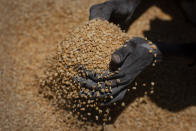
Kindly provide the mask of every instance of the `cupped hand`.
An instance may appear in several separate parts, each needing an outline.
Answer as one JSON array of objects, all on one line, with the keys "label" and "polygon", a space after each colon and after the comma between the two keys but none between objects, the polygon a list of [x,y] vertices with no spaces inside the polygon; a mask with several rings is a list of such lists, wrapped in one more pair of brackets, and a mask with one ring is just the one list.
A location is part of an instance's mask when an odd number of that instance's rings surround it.
[{"label": "cupped hand", "polygon": [[134,80],[147,66],[151,65],[154,59],[154,56],[159,52],[155,45],[148,41],[142,38],[132,38],[134,39],[130,40],[124,44],[121,48],[117,50],[112,54],[111,61],[112,65],[115,66],[116,71],[105,71],[105,73],[101,74],[99,74],[93,71],[87,70],[84,67],[80,69],[87,75],[84,77],[75,77],[74,80],[87,90],[88,88],[88,92],[86,92],[86,90],[81,91],[81,96],[89,97],[90,98],[95,99],[99,98],[100,99],[104,99],[103,105],[108,105],[117,101],[122,100],[125,95],[127,91],[129,86]]}]

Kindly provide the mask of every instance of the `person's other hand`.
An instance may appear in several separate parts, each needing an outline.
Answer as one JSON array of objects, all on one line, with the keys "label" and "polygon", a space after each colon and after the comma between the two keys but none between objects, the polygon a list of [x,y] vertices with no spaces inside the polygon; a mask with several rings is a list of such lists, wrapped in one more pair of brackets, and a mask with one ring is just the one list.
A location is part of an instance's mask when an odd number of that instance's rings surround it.
[{"label": "person's other hand", "polygon": [[93,5],[90,9],[90,20],[94,19],[99,18],[103,20],[106,20],[114,23],[123,26],[127,25],[131,18],[133,13],[135,10],[137,6],[140,2],[142,0],[112,0],[99,4]]}]

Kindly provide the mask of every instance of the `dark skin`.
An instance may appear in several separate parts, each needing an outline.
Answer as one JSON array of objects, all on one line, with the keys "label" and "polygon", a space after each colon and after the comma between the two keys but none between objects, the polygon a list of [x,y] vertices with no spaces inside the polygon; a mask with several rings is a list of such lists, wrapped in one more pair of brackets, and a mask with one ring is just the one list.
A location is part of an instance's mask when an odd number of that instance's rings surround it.
[{"label": "dark skin", "polygon": [[[125,43],[125,46],[122,47],[114,52],[114,53],[111,57],[111,62],[114,69],[115,73],[108,71],[103,75],[97,74],[92,71],[85,70],[84,68],[80,68],[87,74],[87,77],[76,77],[75,80],[76,82],[81,84],[84,87],[90,89],[90,93],[86,94],[85,92],[81,92],[82,95],[86,95],[94,99],[106,97],[106,96],[112,98],[103,103],[103,105],[108,105],[115,102],[122,100],[127,91],[129,86],[140,73],[147,67],[153,63],[154,59],[160,59],[159,56],[174,56],[191,58],[196,59],[196,44],[192,43],[188,44],[175,44],[157,43],[153,44],[147,40],[138,37],[132,39]],[[136,8],[142,0],[110,0],[110,1],[92,6],[90,10],[90,20],[93,19],[99,18],[103,20],[107,20],[111,22],[115,22],[113,18],[116,17],[122,21],[118,23],[126,25],[130,20]],[[192,15],[196,13],[196,0],[188,0],[188,5],[186,1],[185,4],[184,9],[189,19],[192,23],[196,24],[196,15]],[[95,91],[100,92],[99,96]],[[109,92],[104,91],[107,89],[109,89]],[[182,1],[182,5],[184,4]]]},{"label": "dark skin", "polygon": [[[133,39],[127,42],[124,46],[117,50],[116,50],[112,56],[112,62],[116,67],[120,67],[120,69],[114,73],[108,71],[103,75],[97,74],[92,71],[85,70],[84,68],[82,69],[87,75],[87,77],[78,77],[74,79],[84,87],[88,88],[91,92],[88,97],[98,98],[102,98],[107,96],[111,98],[111,95],[113,98],[103,104],[107,105],[122,99],[127,91],[127,88],[142,71],[143,70],[153,62],[154,58],[154,54],[158,54],[159,50],[157,49],[152,49],[151,46],[148,41],[141,38],[133,38]],[[96,92],[97,90],[100,94],[99,96]],[[111,90],[108,92],[105,90],[107,89]],[[81,94],[86,94],[85,92],[81,92]],[[149,52],[149,50],[152,50],[152,53]],[[95,89],[95,91],[91,90]],[[104,89],[104,91],[101,90]]]}]

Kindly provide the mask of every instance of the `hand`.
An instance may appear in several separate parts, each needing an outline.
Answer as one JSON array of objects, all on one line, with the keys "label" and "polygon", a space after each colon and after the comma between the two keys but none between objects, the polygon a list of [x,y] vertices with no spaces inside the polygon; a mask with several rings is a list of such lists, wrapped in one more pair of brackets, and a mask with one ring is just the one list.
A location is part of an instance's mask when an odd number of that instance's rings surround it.
[{"label": "hand", "polygon": [[[112,56],[111,63],[114,63],[111,65],[115,65],[118,69],[119,66],[119,69],[113,72],[107,71],[106,70],[104,74],[98,74],[93,71],[90,71],[83,68],[80,68],[86,73],[86,77],[76,77],[73,79],[83,87],[85,87],[83,91],[81,91],[81,96],[89,97],[93,99],[99,98],[100,99],[104,98],[104,100],[103,105],[107,105],[120,100],[123,99],[123,98],[127,91],[127,89],[132,82],[146,67],[152,63],[154,58],[154,54],[158,54],[158,50],[155,45],[149,44],[149,41],[145,40],[141,38],[135,38],[125,43],[120,49],[116,50]],[[88,91],[85,90],[87,89]]]},{"label": "hand", "polygon": [[98,18],[112,22],[116,24],[118,24],[122,26],[125,25],[123,26],[127,25],[131,18],[133,13],[135,10],[137,6],[140,2],[142,0],[111,0],[100,4],[94,5],[90,8],[90,20],[97,18]]}]

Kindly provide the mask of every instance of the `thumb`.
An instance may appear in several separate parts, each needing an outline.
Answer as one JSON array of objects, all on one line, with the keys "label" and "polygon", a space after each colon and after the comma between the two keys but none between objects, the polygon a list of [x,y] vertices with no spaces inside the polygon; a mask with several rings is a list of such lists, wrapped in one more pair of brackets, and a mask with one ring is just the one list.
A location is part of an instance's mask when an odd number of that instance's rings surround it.
[{"label": "thumb", "polygon": [[113,53],[111,59],[112,63],[117,64],[118,65],[123,63],[127,57],[128,56],[132,53],[133,53],[133,52],[136,47],[136,43],[130,40],[131,41],[129,41],[126,43],[120,48]]}]

